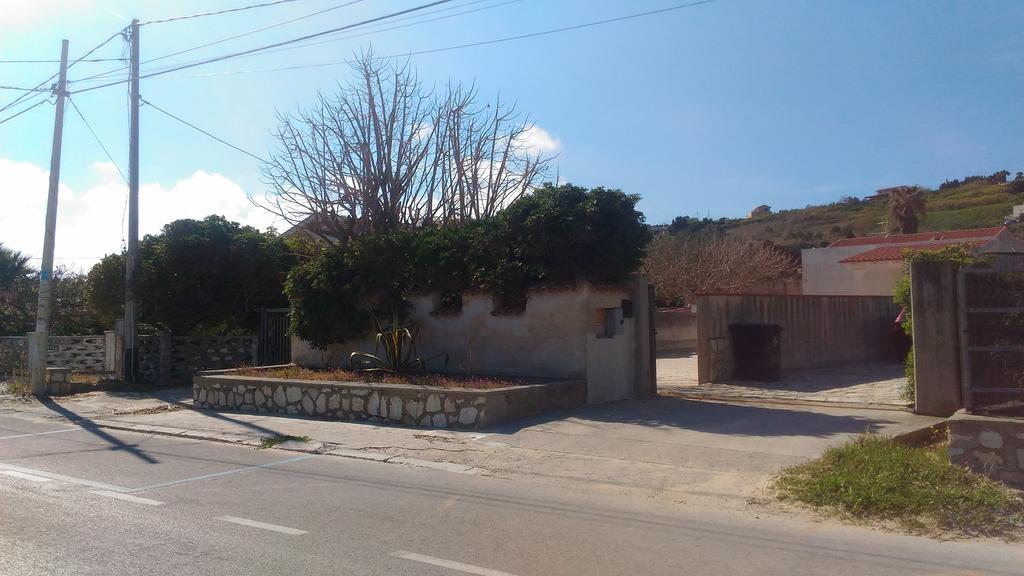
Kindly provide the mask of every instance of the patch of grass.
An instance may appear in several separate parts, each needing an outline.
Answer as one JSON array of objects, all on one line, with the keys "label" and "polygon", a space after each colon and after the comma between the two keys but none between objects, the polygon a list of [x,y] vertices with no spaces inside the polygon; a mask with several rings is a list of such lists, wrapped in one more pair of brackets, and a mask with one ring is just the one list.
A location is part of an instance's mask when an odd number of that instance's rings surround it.
[{"label": "patch of grass", "polygon": [[311,439],[306,436],[277,435],[273,436],[262,437],[260,445],[256,449],[266,449],[274,447],[289,441],[309,442]]},{"label": "patch of grass", "polygon": [[490,389],[538,383],[536,379],[485,377],[469,375],[427,374],[390,374],[382,372],[358,372],[340,369],[314,369],[295,366],[278,368],[239,368],[239,375],[274,378],[345,382],[372,382],[420,385],[447,388]]},{"label": "patch of grass", "polygon": [[791,499],[856,519],[893,521],[912,531],[937,531],[956,536],[995,536],[1018,541],[1024,534],[1024,502],[1018,492],[962,467],[950,464],[944,446],[917,448],[908,447],[884,437],[864,435],[841,446],[828,449],[821,458],[786,470],[776,480],[774,485],[780,499]]}]

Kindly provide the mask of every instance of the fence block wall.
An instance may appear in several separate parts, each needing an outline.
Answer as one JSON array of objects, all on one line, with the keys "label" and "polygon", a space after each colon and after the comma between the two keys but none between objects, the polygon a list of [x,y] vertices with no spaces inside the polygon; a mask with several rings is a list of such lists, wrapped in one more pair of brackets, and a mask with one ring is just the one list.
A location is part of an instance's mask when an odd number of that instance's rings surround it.
[{"label": "fence block wall", "polygon": [[793,371],[869,360],[888,359],[894,356],[895,322],[899,310],[891,297],[871,296],[813,296],[706,294],[697,297],[698,383],[722,382],[733,378],[734,360],[729,331],[729,324],[754,323],[781,325],[781,367],[783,374]]},{"label": "fence block wall", "polygon": [[[113,336],[113,332],[101,335],[69,336],[53,336],[48,339],[47,365],[51,367],[63,367],[78,371],[101,372],[115,372],[114,363],[107,352],[109,342]],[[23,335],[13,337],[0,337],[0,376],[8,376],[26,371],[28,367],[28,339]]]}]

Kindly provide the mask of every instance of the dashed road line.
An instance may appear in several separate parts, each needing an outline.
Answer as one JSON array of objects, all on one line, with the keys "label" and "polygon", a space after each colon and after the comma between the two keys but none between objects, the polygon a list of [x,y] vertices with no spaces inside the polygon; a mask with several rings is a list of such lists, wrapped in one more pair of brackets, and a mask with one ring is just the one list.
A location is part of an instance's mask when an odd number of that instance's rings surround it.
[{"label": "dashed road line", "polygon": [[462,572],[479,576],[516,576],[510,573],[449,560],[416,553],[404,551],[398,551],[391,554],[394,557],[400,558]]},{"label": "dashed road line", "polygon": [[31,433],[27,433],[5,436],[0,436],[0,440],[5,440],[21,438],[38,436],[56,434],[69,432],[82,431],[84,428],[77,427],[75,428],[61,429],[57,430]]},{"label": "dashed road line", "polygon": [[222,516],[214,519],[249,527],[251,527],[276,532],[289,535],[303,535],[309,532],[297,529],[243,518],[231,516]]},{"label": "dashed road line", "polygon": [[319,456],[318,454],[306,454],[304,455],[269,463],[243,467],[215,473],[208,474],[165,482],[151,485],[123,490],[126,492],[133,493],[164,488],[215,478],[236,474],[254,470],[271,468],[277,466],[313,458]]},{"label": "dashed road line", "polygon": [[13,470],[6,470],[2,472],[5,475],[13,477],[32,481],[37,482],[49,482],[52,480],[49,478],[36,475]]},{"label": "dashed road line", "polygon": [[0,463],[0,471],[9,471],[18,472],[23,474],[36,476],[58,481],[85,486],[101,490],[124,493],[130,490],[121,486],[119,486],[65,475],[8,464]]},{"label": "dashed road line", "polygon": [[94,494],[117,499],[129,502],[154,506],[163,505],[164,502],[113,491],[102,490],[91,492]]}]

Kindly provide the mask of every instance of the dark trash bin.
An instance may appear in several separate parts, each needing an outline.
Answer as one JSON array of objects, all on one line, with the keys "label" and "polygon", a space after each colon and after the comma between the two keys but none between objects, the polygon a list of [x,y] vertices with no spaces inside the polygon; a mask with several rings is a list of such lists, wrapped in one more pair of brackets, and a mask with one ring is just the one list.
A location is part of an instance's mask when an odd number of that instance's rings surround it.
[{"label": "dark trash bin", "polygon": [[734,366],[733,379],[772,382],[781,380],[781,326],[772,324],[730,324],[729,329],[733,348]]}]

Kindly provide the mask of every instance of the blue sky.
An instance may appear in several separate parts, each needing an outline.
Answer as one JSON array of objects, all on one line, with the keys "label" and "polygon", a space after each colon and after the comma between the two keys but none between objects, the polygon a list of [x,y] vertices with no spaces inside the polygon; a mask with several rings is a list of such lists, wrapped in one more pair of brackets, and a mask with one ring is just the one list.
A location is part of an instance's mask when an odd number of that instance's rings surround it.
[{"label": "blue sky", "polygon": [[[581,185],[615,187],[644,196],[641,206],[651,223],[665,222],[677,215],[740,216],[762,202],[777,208],[802,207],[897,184],[938,185],[943,179],[1004,169],[1024,171],[1024,34],[1024,1],[720,1],[629,21],[512,42],[412,57],[425,83],[477,82],[483,97],[513,99],[544,132],[562,178]],[[196,75],[343,60],[371,43],[379,54],[396,54],[517,35],[671,6],[673,1],[457,0],[455,11],[488,8],[447,19],[308,47],[227,61],[143,81],[141,93],[147,99],[260,156],[271,148],[275,111],[290,111],[348,78],[346,66],[268,73]],[[169,219],[215,212],[263,227],[273,220],[245,202],[245,195],[262,193],[258,162],[173,122],[153,110],[142,109],[142,232],[152,232]],[[147,2],[116,0],[6,0],[0,27],[0,59],[57,57],[61,38],[69,38],[73,58],[136,18],[144,21],[247,4],[246,0]],[[69,109],[65,134],[62,208],[57,253],[65,262],[86,268],[97,256],[120,249],[124,190],[104,155],[73,110]],[[0,127],[0,241],[37,256],[39,251],[54,108],[45,104]],[[343,0],[300,0],[240,13],[143,26],[142,60],[341,4]],[[420,4],[425,0],[367,0],[320,16],[163,61],[169,63],[211,56],[311,33]],[[73,98],[122,168],[127,169],[126,91],[120,86],[80,94]],[[0,85],[33,86],[55,70],[53,64],[0,64]],[[110,62],[78,64],[69,75],[73,79],[112,68]],[[94,56],[120,57],[123,44],[115,39]],[[4,103],[18,94],[0,90]]]}]

